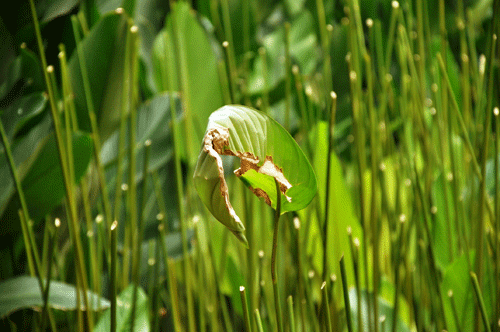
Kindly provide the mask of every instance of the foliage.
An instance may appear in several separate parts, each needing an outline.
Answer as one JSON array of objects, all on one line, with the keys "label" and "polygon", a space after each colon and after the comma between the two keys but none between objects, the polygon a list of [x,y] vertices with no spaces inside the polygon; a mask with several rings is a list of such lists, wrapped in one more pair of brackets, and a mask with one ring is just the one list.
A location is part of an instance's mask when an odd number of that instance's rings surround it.
[{"label": "foliage", "polygon": [[[34,0],[0,4],[0,240],[0,330],[86,330],[219,331],[262,330],[319,331],[497,331],[500,312],[500,169],[499,0],[445,1],[294,0],[273,1],[203,0],[197,1],[125,0],[110,1]],[[206,140],[215,131],[228,141]],[[227,197],[239,220],[228,213]],[[230,232],[248,244],[248,250],[239,244]],[[280,301],[287,310],[276,310]]]}]

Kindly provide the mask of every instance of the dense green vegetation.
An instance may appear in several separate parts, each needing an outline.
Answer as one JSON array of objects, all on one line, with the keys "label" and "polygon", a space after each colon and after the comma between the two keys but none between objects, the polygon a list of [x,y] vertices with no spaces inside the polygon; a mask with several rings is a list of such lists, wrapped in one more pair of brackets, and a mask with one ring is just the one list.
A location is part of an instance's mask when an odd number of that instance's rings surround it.
[{"label": "dense green vegetation", "polygon": [[[205,0],[191,1],[133,0],[32,0],[0,4],[0,282],[0,330],[181,331],[500,331],[500,111],[500,0],[410,0],[406,1],[336,0]],[[203,146],[205,131],[221,125],[230,131],[230,141],[224,148],[213,146],[222,157],[229,198],[240,221],[226,211],[215,162]],[[260,161],[241,161],[243,151],[253,153]],[[252,168],[244,174],[232,174],[239,166]],[[269,155],[277,168],[262,165]],[[213,113],[229,103],[246,106],[229,108]]]}]

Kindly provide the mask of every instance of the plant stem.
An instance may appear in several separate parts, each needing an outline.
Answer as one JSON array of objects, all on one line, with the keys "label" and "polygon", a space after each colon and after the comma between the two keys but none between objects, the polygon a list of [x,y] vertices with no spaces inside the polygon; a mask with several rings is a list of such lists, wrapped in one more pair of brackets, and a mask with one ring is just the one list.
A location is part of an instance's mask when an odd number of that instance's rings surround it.
[{"label": "plant stem", "polygon": [[[494,229],[495,248],[496,254],[495,268],[496,290],[496,296],[495,311],[497,318],[500,311],[500,241],[499,237],[500,231],[500,198],[499,171],[500,173],[499,164],[500,140],[500,111],[497,106],[494,110],[495,119],[494,162],[494,172],[495,178],[494,183],[495,193],[494,197],[495,207],[495,221],[496,221]],[[500,327],[496,327],[496,331],[500,331]]]},{"label": "plant stem", "polygon": [[260,332],[264,332],[264,331],[261,319],[259,310],[257,309],[255,309],[254,314],[256,322],[257,327],[257,331]]},{"label": "plant stem", "polygon": [[182,331],[181,322],[178,293],[177,288],[177,282],[175,276],[175,264],[168,256],[168,252],[166,242],[165,226],[162,222],[158,227],[160,235],[160,241],[161,249],[164,260],[164,266],[166,277],[168,281],[168,288],[170,295],[172,310],[172,318],[174,327],[174,331],[178,332]]},{"label": "plant stem", "polygon": [[330,186],[330,176],[331,160],[331,156],[333,145],[333,134],[335,122],[337,94],[331,90],[330,94],[331,100],[331,110],[329,114],[328,139],[327,145],[328,147],[327,156],[325,190],[325,206],[324,210],[323,233],[324,237],[323,246],[323,270],[322,279],[326,281],[329,273],[328,268],[328,252],[331,250],[328,246],[328,234],[329,214]]},{"label": "plant stem", "polygon": [[[247,283],[249,298],[248,305],[251,311],[255,306],[254,296],[255,292],[255,287],[254,287],[256,278],[254,259],[254,255],[256,243],[254,241],[254,229],[255,229],[253,221],[253,206],[252,197],[248,197],[248,191],[244,184],[241,182],[241,186],[244,205],[246,231],[249,247],[246,251],[247,261]],[[249,331],[251,331],[252,324],[249,318]]]},{"label": "plant stem", "polygon": [[322,292],[323,294],[324,304],[327,321],[327,330],[328,332],[332,332],[333,331],[332,326],[331,316],[330,312],[329,299],[327,288],[327,281],[324,281],[321,287]]},{"label": "plant stem", "polygon": [[266,50],[263,46],[258,49],[258,53],[261,60],[262,66],[262,86],[263,84],[262,93],[262,111],[267,114],[269,111],[269,99],[268,82],[269,78],[268,75],[267,54]]},{"label": "plant stem", "polygon": [[285,122],[284,120],[285,129],[290,132],[290,117],[292,97],[292,86],[291,88],[292,81],[291,66],[290,43],[290,33],[291,27],[289,22],[285,22],[284,25],[285,33],[284,31],[285,37],[285,74],[286,72],[285,81]]},{"label": "plant stem", "polygon": [[344,297],[345,309],[347,325],[348,332],[354,332],[353,328],[351,314],[351,309],[349,297],[347,279],[344,260],[343,254],[340,260],[340,265],[342,282]]},{"label": "plant stem", "polygon": [[92,139],[94,146],[94,156],[97,169],[102,200],[104,208],[105,222],[108,227],[105,228],[109,229],[112,219],[111,208],[106,183],[105,172],[100,158],[101,145],[98,125],[93,102],[89,79],[86,67],[86,61],[84,57],[83,48],[81,44],[78,26],[76,17],[73,16],[71,20],[74,34],[75,42],[77,46],[77,54],[81,73],[86,101],[86,104],[91,125],[92,133]]},{"label": "plant stem", "polygon": [[245,327],[247,332],[251,332],[252,330],[251,331],[250,319],[248,310],[247,299],[246,295],[245,288],[244,286],[240,286],[239,291],[240,289],[240,293],[243,309],[244,319],[245,323]]},{"label": "plant stem", "polygon": [[325,88],[323,92],[326,96],[330,90],[331,91],[333,87],[332,82],[332,71],[331,67],[330,46],[330,40],[327,29],[326,20],[326,15],[323,0],[316,0],[317,15],[318,19],[319,32],[322,50],[323,55],[324,59],[323,64],[323,79],[325,83]]},{"label": "plant stem", "polygon": [[117,253],[116,239],[117,235],[117,228],[118,222],[115,220],[112,224],[110,229],[111,243],[111,250],[110,283],[110,288],[111,286],[110,295],[111,306],[110,313],[111,311],[110,322],[110,327],[111,325],[110,332],[116,332],[117,305],[117,301],[116,297],[117,287],[116,265]]},{"label": "plant stem", "polygon": [[42,320],[41,325],[43,331],[45,328],[45,322],[46,318],[48,316],[52,331],[56,331],[56,326],[52,316],[49,315],[50,309],[48,306],[48,302],[50,287],[50,281],[52,274],[52,263],[54,255],[54,250],[57,239],[58,232],[60,225],[60,221],[57,217],[55,220],[55,230],[49,230],[50,233],[48,241],[47,260],[46,259],[47,265],[46,270],[46,282],[44,291],[43,296],[43,301],[44,305],[42,313]]},{"label": "plant stem", "polygon": [[474,288],[475,293],[480,309],[481,316],[483,320],[484,325],[487,332],[491,332],[490,323],[489,325],[487,313],[484,301],[482,295],[477,276],[474,272],[471,271],[470,274],[471,278]]},{"label": "plant stem", "polygon": [[11,173],[18,194],[22,209],[20,217],[23,237],[25,243],[27,259],[31,274],[36,276],[39,280],[40,290],[43,291],[43,285],[39,270],[39,263],[35,263],[34,257],[37,254],[36,247],[32,247],[29,237],[27,220],[29,220],[29,214],[28,209],[19,175],[17,171],[15,163],[5,130],[2,122],[0,119],[0,135]]},{"label": "plant stem", "polygon": [[[190,259],[188,256],[187,223],[185,208],[183,201],[184,197],[184,186],[182,179],[180,140],[181,136],[179,121],[177,119],[176,108],[172,96],[170,96],[170,106],[174,147],[174,159],[175,177],[177,200],[177,209],[182,240],[182,253],[183,257],[182,261],[183,273],[185,279],[188,321],[189,331],[195,332],[196,328],[191,279],[188,278],[190,269]],[[189,69],[186,62],[186,55],[180,47],[181,40],[181,36],[177,26],[178,22],[173,15],[172,26],[175,49],[178,50],[175,54],[175,58],[178,65],[177,70],[178,86],[182,88],[182,97],[184,118],[184,134],[193,133],[192,126],[192,119],[190,99],[190,91],[188,82],[189,74]],[[186,147],[186,159],[190,161],[192,156],[191,145],[187,143]],[[175,82],[170,81],[166,91],[175,86]],[[175,8],[176,3],[170,1],[171,8]],[[173,75],[168,75],[171,81]],[[166,255],[165,259],[169,258]]]},{"label": "plant stem", "polygon": [[276,272],[276,261],[278,236],[279,222],[281,211],[281,193],[278,181],[275,179],[277,198],[276,208],[274,218],[274,223],[273,242],[271,264],[271,274],[273,286],[275,306],[276,318],[278,327],[278,332],[283,331],[281,311],[279,299],[279,293],[278,282]]},{"label": "plant stem", "polygon": [[234,43],[235,43],[233,38],[230,18],[229,1],[227,0],[221,0],[222,17],[223,21],[224,33],[225,39],[229,44],[226,44],[227,50],[227,58],[229,70],[230,84],[232,94],[232,98],[233,102],[236,102],[236,94],[237,90],[236,86],[237,78],[237,71],[235,58],[234,47]]},{"label": "plant stem", "polygon": [[142,192],[141,196],[140,215],[138,221],[137,232],[134,243],[135,249],[133,253],[132,270],[133,280],[134,286],[132,302],[131,327],[132,332],[134,329],[135,316],[137,307],[137,294],[139,285],[140,273],[140,267],[142,247],[142,241],[144,229],[144,222],[145,216],[144,214],[148,182],[148,175],[149,159],[151,147],[151,140],[148,139],[144,144],[144,152],[143,175]]}]

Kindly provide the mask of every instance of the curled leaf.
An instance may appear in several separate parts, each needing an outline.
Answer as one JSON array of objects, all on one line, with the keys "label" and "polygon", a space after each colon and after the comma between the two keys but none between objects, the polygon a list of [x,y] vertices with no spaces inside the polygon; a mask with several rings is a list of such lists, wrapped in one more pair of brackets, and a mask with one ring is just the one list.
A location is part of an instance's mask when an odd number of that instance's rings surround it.
[{"label": "curled leaf", "polygon": [[316,179],[312,167],[297,144],[284,128],[271,118],[253,109],[242,106],[229,105],[223,107],[211,114],[194,174],[194,182],[201,199],[213,215],[217,219],[236,235],[240,241],[247,244],[244,232],[245,228],[230,202],[221,155],[235,156],[240,159],[240,167],[234,172],[255,195],[263,199],[270,206],[276,209],[276,201],[277,195],[275,181],[278,181],[282,204],[281,213],[298,210],[307,206],[316,193]]}]

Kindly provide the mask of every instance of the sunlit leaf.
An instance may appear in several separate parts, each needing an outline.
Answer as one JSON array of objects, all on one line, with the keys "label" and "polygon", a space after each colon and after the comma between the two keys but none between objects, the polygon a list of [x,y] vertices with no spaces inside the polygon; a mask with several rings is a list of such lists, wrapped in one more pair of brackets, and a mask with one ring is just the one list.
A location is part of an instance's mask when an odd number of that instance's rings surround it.
[{"label": "sunlit leaf", "polygon": [[223,163],[220,155],[236,156],[241,160],[240,168],[234,172],[254,193],[272,207],[276,209],[276,200],[277,194],[274,179],[278,182],[280,188],[281,202],[281,212],[300,210],[308,205],[316,193],[316,179],[313,169],[302,151],[287,131],[275,121],[266,115],[248,107],[231,105],[225,106],[213,113],[210,117],[202,148],[194,174],[195,185],[203,202],[215,217],[226,226],[242,241],[246,242],[243,233],[245,228],[230,203],[228,190],[224,175]]}]

